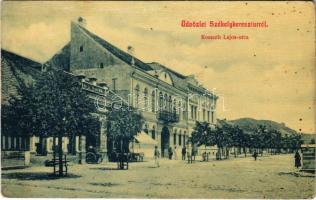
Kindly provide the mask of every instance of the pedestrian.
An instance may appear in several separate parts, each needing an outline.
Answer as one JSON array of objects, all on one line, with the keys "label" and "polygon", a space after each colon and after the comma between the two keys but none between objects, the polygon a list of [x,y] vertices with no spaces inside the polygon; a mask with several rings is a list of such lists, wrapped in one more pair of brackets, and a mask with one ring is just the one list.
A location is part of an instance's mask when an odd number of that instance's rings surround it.
[{"label": "pedestrian", "polygon": [[295,159],[295,167],[297,168],[301,167],[301,157],[298,151],[297,150],[294,157]]},{"label": "pedestrian", "polygon": [[255,150],[253,155],[255,162],[257,159],[257,157],[258,155],[256,151]]},{"label": "pedestrian", "polygon": [[173,159],[172,158],[172,153],[173,155],[172,148],[170,147],[168,148],[168,152],[169,160]]},{"label": "pedestrian", "polygon": [[182,151],[182,160],[185,160],[186,158],[186,148],[187,147],[183,146]]},{"label": "pedestrian", "polygon": [[154,155],[155,163],[156,167],[160,167],[159,163],[160,153],[157,146],[155,146]]},{"label": "pedestrian", "polygon": [[175,161],[176,159],[177,161],[177,147],[175,145],[173,153]]},{"label": "pedestrian", "polygon": [[193,146],[192,149],[191,158],[191,162],[192,162],[192,158],[193,156],[193,161],[195,161],[195,158],[197,151],[195,146]]}]

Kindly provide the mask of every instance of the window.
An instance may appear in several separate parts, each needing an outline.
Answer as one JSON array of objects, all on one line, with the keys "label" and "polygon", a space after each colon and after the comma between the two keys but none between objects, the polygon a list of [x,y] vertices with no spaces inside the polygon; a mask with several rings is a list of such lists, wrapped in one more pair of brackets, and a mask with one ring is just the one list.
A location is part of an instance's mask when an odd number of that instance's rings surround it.
[{"label": "window", "polygon": [[207,121],[210,122],[210,111],[207,111]]},{"label": "window", "polygon": [[214,112],[211,112],[211,122],[214,123]]},{"label": "window", "polygon": [[80,52],[83,52],[83,46],[81,45],[79,49]]},{"label": "window", "polygon": [[152,100],[151,98],[152,102],[151,108],[152,106],[152,112],[155,112],[156,108],[155,110],[155,91],[153,91],[152,94]]},{"label": "window", "polygon": [[148,130],[148,125],[146,123],[145,126],[144,131],[147,135],[149,133]]},{"label": "window", "polygon": [[138,107],[139,101],[139,89],[140,91],[139,85],[136,85],[135,90],[135,107]]},{"label": "window", "polygon": [[176,138],[177,136],[175,132],[174,134],[174,138],[173,136],[174,141],[174,145],[176,145]]},{"label": "window", "polygon": [[207,120],[206,119],[205,115],[206,113],[205,109],[203,109],[203,121]]},{"label": "window", "polygon": [[104,64],[101,62],[99,66],[101,69],[104,68]]},{"label": "window", "polygon": [[163,109],[166,110],[167,110],[167,106],[168,102],[167,104],[168,100],[168,97],[166,93],[164,96],[164,100]]},{"label": "window", "polygon": [[176,99],[174,99],[173,106],[173,113],[176,114]]},{"label": "window", "polygon": [[15,146],[15,137],[12,136],[11,138],[11,142],[10,149],[13,150],[14,150]]},{"label": "window", "polygon": [[152,133],[152,138],[155,139],[155,126],[153,126]]},{"label": "window", "polygon": [[182,105],[181,107],[181,102],[180,100],[178,104],[179,116],[179,120],[181,120],[181,114],[182,110],[181,112]]},{"label": "window", "polygon": [[116,91],[116,82],[117,78],[114,78],[112,79],[113,91]]},{"label": "window", "polygon": [[145,111],[149,110],[148,109],[148,90],[146,87],[144,90],[144,103]]},{"label": "window", "polygon": [[186,138],[185,133],[184,131],[183,140],[183,146],[185,146],[186,142]]},{"label": "window", "polygon": [[2,136],[1,145],[1,149],[4,150],[5,150],[5,136]]},{"label": "window", "polygon": [[181,136],[182,137],[180,133],[179,136],[179,142],[178,140],[179,144],[180,147],[181,144],[181,138],[182,140]]},{"label": "window", "polygon": [[162,110],[163,106],[163,95],[161,91],[159,94],[159,110]]},{"label": "window", "polygon": [[194,108],[193,105],[190,106],[191,110],[191,119],[195,118],[194,117],[194,113],[193,115],[194,112]]}]

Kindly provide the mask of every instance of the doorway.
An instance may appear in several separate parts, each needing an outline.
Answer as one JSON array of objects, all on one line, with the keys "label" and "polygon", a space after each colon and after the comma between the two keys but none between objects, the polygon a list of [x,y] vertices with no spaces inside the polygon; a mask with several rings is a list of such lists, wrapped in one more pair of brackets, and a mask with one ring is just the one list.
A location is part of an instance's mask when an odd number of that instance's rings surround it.
[{"label": "doorway", "polygon": [[169,129],[165,126],[164,126],[161,133],[161,153],[162,157],[164,157],[168,155],[169,142],[170,132],[169,134]]}]

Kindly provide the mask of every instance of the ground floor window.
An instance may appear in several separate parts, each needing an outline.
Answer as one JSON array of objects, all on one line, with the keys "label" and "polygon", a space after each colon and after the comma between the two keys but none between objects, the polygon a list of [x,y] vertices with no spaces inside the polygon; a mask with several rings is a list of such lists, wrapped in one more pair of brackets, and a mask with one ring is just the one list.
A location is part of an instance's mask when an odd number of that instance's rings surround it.
[{"label": "ground floor window", "polygon": [[176,137],[177,137],[175,133],[173,138],[174,140],[174,145],[176,145]]},{"label": "ground floor window", "polygon": [[155,139],[155,130],[153,128],[152,133],[152,138]]}]

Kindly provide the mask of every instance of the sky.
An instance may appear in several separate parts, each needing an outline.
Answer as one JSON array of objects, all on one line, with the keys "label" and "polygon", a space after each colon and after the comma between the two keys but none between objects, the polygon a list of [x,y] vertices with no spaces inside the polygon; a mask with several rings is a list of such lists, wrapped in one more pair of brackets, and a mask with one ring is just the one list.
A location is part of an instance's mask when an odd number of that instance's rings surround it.
[{"label": "sky", "polygon": [[[172,2],[71,2],[64,1],[58,2],[28,1],[26,2],[2,2],[1,22],[2,28],[2,48],[44,63],[63,47],[70,39],[70,22],[81,16],[86,19],[88,29],[123,50],[130,46],[134,47],[134,55],[145,62],[158,62],[176,71],[186,75],[194,74],[199,81],[207,88],[214,91],[219,97],[217,108],[217,117],[231,120],[244,117],[272,120],[284,123],[295,130],[315,134],[315,14],[313,2]],[[182,20],[197,21],[267,21],[268,28],[224,28],[216,27],[194,28],[185,28],[180,25]],[[247,35],[249,40],[201,40],[201,34],[210,35]]]}]

